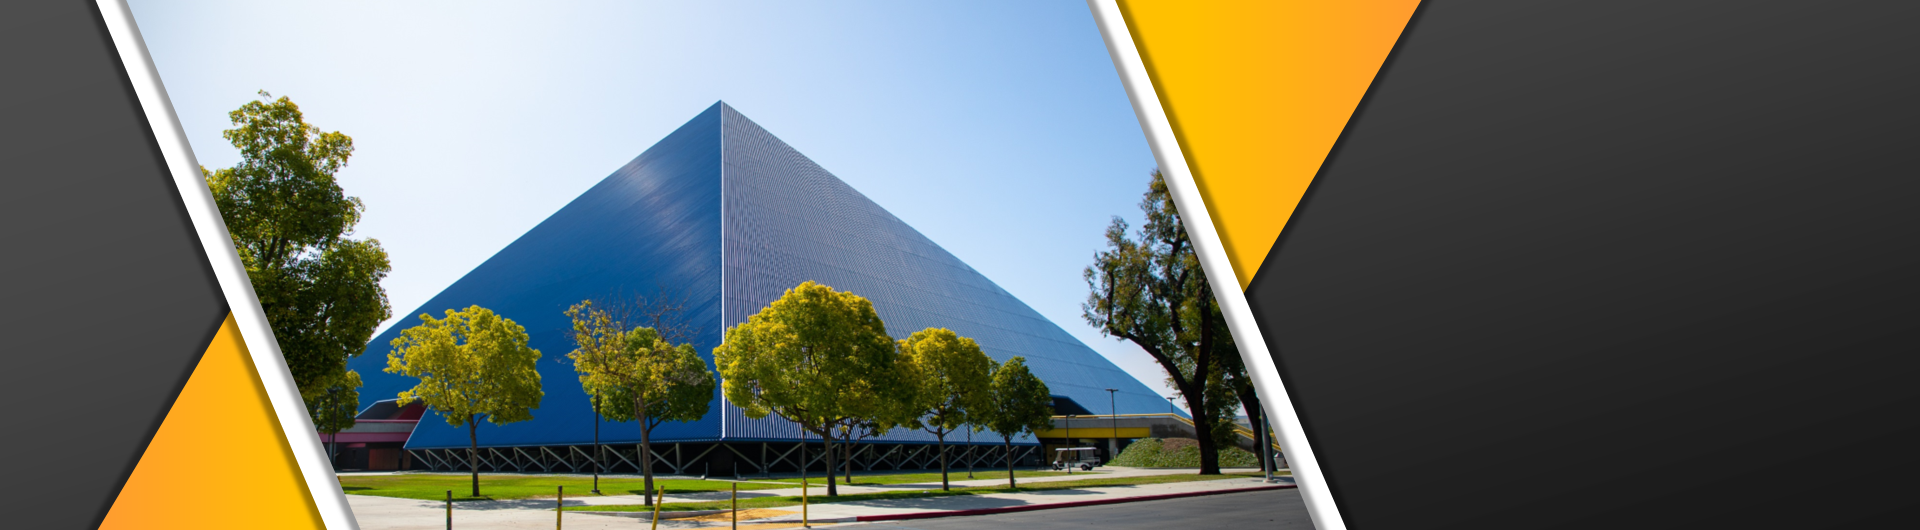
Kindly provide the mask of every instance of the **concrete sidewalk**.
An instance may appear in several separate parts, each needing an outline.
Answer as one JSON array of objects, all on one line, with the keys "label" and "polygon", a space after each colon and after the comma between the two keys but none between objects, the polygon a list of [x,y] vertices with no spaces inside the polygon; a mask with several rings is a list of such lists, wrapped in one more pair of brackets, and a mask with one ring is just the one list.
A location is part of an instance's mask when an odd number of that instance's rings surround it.
[{"label": "concrete sidewalk", "polygon": [[[1195,469],[1157,469],[1108,466],[1089,472],[1079,472],[1069,475],[1017,478],[1017,484],[1086,480],[1094,478],[1112,478],[1163,475],[1182,475],[1196,473]],[[924,491],[940,489],[940,483],[866,484],[858,482],[863,476],[856,475],[856,484],[839,483],[836,488],[840,494],[852,494],[897,491]],[[637,495],[608,495],[604,496],[585,496],[567,499],[566,506],[628,505],[643,504],[643,499]],[[716,501],[728,500],[730,491],[709,491],[678,493],[668,489],[665,503]],[[1007,482],[1005,478],[966,480],[964,471],[950,475],[949,482],[954,487],[1003,487]],[[766,489],[739,492],[740,499],[776,496],[801,496],[801,488],[796,486],[791,488]],[[825,477],[813,477],[810,487],[810,495],[825,496]],[[1254,473],[1258,469],[1222,469],[1226,473]],[[765,484],[771,481],[750,479],[740,482]]]},{"label": "concrete sidewalk", "polygon": [[[829,503],[812,505],[807,510],[806,519],[815,525],[825,525],[907,519],[961,516],[1151,500],[1293,486],[1290,482],[1269,485],[1259,479],[1236,478],[1193,482],[1055,490],[1020,493],[1002,493],[945,497]],[[788,506],[746,515],[758,517],[741,518],[741,528],[782,528],[797,527],[802,520],[799,506]],[[660,527],[677,529],[727,527],[730,521],[725,513],[699,521],[663,519]]]},{"label": "concrete sidewalk", "polygon": [[[1290,476],[1281,485],[1266,484],[1256,478],[1236,478],[1176,483],[1083,488],[1079,489],[814,504],[807,509],[807,519],[817,525],[893,519],[965,515],[1142,500],[1247,490],[1251,488],[1292,487]],[[500,501],[471,501],[454,503],[452,527],[463,530],[528,529],[553,528],[555,521],[553,498]],[[447,513],[443,502],[354,495],[348,495],[349,504],[362,530],[433,530],[446,528]],[[567,511],[564,516],[564,529],[638,528],[651,523],[649,513]],[[739,528],[765,529],[798,527],[802,517],[800,506],[785,506],[768,509],[742,510]],[[1193,470],[1152,470],[1111,467],[1071,476],[1023,478],[1021,484],[1093,478],[1194,473]],[[659,527],[675,529],[729,527],[734,514],[724,513],[681,513],[678,518],[663,517]],[[840,486],[842,494],[939,489],[940,484],[917,484]],[[640,505],[640,496],[619,496],[596,496],[566,499],[566,506]],[[725,500],[729,492],[697,492],[679,495],[668,491],[667,503]],[[798,496],[799,488],[739,492],[742,499],[767,496]],[[1004,484],[1004,480],[954,481],[955,486],[990,486]],[[823,488],[815,487],[812,494],[824,495]]]}]

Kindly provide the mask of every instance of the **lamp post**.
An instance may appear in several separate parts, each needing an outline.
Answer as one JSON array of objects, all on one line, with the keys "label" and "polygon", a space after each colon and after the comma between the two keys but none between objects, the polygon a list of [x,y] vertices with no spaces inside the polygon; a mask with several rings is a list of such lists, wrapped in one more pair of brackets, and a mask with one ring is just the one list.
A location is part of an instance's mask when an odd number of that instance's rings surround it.
[{"label": "lamp post", "polygon": [[[1071,420],[1076,416],[1072,414],[1065,415],[1066,422],[1065,427],[1066,434],[1065,449],[1071,449],[1074,447],[1074,440],[1071,436]],[[1059,460],[1066,469],[1068,474],[1071,474],[1072,469],[1072,465],[1068,463],[1064,460],[1064,453],[1057,456]]]},{"label": "lamp post", "polygon": [[1266,483],[1276,483],[1274,476],[1275,468],[1272,449],[1272,434],[1268,427],[1265,411],[1261,409],[1257,427],[1260,434],[1260,448],[1261,462]]},{"label": "lamp post", "polygon": [[1173,414],[1177,416],[1177,410],[1174,403],[1175,399],[1175,396],[1169,396],[1166,398],[1169,402],[1169,408],[1170,414]]},{"label": "lamp post", "polygon": [[1116,396],[1117,389],[1111,388],[1104,389],[1110,394],[1110,414],[1112,431],[1110,441],[1110,451],[1108,459],[1109,462],[1118,456],[1120,449],[1118,445],[1117,415]]}]

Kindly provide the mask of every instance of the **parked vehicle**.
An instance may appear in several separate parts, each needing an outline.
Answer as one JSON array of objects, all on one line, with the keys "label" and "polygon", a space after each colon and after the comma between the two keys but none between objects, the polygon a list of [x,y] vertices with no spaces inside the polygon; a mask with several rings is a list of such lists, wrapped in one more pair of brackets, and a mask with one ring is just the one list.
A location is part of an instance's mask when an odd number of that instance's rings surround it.
[{"label": "parked vehicle", "polygon": [[1078,448],[1062,448],[1056,450],[1056,457],[1052,463],[1052,470],[1066,470],[1071,474],[1071,468],[1076,467],[1083,471],[1090,471],[1100,463],[1095,448],[1091,447],[1082,447]]}]

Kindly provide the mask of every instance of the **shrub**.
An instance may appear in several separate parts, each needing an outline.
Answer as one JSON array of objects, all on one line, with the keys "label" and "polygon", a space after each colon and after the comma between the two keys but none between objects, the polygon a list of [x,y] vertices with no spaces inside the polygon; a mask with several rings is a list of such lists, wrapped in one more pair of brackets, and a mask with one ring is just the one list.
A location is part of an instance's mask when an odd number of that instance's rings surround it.
[{"label": "shrub", "polygon": [[[1200,464],[1198,441],[1190,438],[1173,438],[1169,439],[1145,438],[1131,443],[1109,464],[1117,466],[1152,468],[1198,468]],[[1258,455],[1235,447],[1222,447],[1219,465],[1224,468],[1235,467],[1259,467]]]},{"label": "shrub", "polygon": [[1190,448],[1197,453],[1198,449],[1198,444],[1196,439],[1188,438],[1173,438],[1161,440],[1163,452],[1176,453]]}]

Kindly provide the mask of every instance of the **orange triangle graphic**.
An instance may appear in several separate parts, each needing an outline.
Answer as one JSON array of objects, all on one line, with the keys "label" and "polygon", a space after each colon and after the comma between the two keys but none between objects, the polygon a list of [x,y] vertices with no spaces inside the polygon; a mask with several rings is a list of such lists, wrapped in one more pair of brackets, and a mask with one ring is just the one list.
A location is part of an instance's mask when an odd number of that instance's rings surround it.
[{"label": "orange triangle graphic", "polygon": [[231,313],[222,325],[116,499],[100,529],[324,528],[237,328]]},{"label": "orange triangle graphic", "polygon": [[1419,0],[1374,0],[1358,2],[1273,1],[1201,2],[1122,0],[1120,6],[1217,229],[1242,289],[1248,285],[1417,7]]}]

